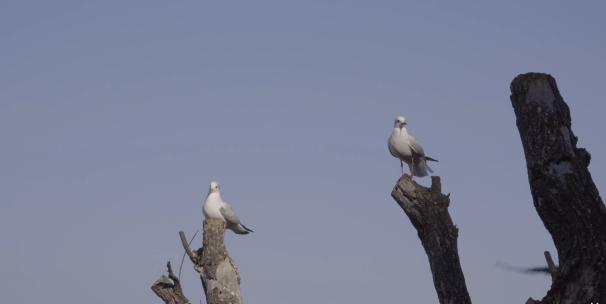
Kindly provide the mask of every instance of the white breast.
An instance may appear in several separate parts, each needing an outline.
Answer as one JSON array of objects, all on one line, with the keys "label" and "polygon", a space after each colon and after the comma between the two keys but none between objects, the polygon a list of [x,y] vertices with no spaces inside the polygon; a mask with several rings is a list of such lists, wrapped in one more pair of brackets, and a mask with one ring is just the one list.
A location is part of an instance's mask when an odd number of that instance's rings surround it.
[{"label": "white breast", "polygon": [[220,197],[221,196],[215,196],[214,193],[208,196],[203,206],[203,211],[205,218],[211,218],[220,219],[224,221],[224,219],[220,211],[220,209],[222,206],[222,201]]},{"label": "white breast", "polygon": [[389,148],[390,152],[394,157],[401,158],[407,158],[412,156],[412,152],[407,140],[408,134],[397,129],[394,129],[389,139]]}]

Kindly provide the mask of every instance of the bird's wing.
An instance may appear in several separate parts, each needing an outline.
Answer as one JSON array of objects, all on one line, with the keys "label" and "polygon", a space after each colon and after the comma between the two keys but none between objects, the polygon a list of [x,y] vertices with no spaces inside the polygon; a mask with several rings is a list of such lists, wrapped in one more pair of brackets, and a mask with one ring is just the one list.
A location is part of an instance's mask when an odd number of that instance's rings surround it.
[{"label": "bird's wing", "polygon": [[414,153],[415,154],[422,156],[425,156],[424,150],[423,150],[422,146],[418,143],[414,137],[409,135],[408,139],[408,143],[411,149]]},{"label": "bird's wing", "polygon": [[222,207],[220,209],[221,214],[224,218],[228,226],[232,225],[236,225],[236,226],[240,224],[240,221],[234,211],[229,204],[225,203],[224,203]]}]

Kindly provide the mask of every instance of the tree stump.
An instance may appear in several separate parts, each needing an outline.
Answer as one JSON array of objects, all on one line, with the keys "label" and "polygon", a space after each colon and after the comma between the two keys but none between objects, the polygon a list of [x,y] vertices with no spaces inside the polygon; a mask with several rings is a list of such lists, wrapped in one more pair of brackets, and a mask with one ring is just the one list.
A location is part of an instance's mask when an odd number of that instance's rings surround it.
[{"label": "tree stump", "polygon": [[208,219],[204,221],[203,246],[195,252],[191,250],[183,231],[180,232],[182,244],[187,254],[194,265],[195,270],[199,273],[206,298],[207,304],[242,304],[242,298],[240,288],[240,276],[233,260],[228,254],[224,243],[225,223],[222,221],[214,219]]},{"label": "tree stump", "polygon": [[153,284],[151,288],[155,294],[163,300],[167,304],[190,304],[189,300],[184,296],[181,286],[180,281],[178,277],[174,275],[170,262],[167,262],[167,270],[168,276],[163,275]]},{"label": "tree stump", "polygon": [[436,176],[432,178],[431,188],[423,187],[412,180],[410,176],[404,175],[398,181],[391,194],[394,199],[404,211],[417,231],[423,247],[429,259],[434,285],[438,295],[439,303],[444,304],[470,304],[471,300],[468,293],[460,263],[457,244],[458,230],[453,223],[448,211],[450,201],[449,196],[441,193],[441,187],[440,178]]}]

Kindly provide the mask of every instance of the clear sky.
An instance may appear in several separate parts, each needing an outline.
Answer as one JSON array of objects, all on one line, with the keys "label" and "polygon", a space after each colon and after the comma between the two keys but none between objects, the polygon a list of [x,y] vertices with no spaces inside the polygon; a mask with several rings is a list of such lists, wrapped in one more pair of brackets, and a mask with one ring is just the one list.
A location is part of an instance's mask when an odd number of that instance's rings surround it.
[{"label": "clear sky", "polygon": [[[167,259],[178,267],[182,252],[177,232],[184,229],[190,236],[201,227],[201,205],[211,179],[222,182],[223,197],[232,204],[245,224],[258,232],[247,236],[226,235],[229,250],[239,266],[245,303],[437,303],[428,263],[413,226],[389,195],[399,175],[399,163],[387,151],[387,140],[395,115],[406,115],[410,130],[439,163],[433,166],[451,197],[451,214],[460,231],[459,250],[472,300],[477,303],[523,303],[529,297],[542,298],[551,282],[547,276],[518,275],[495,267],[497,261],[526,267],[544,264],[543,251],[554,247],[532,205],[522,148],[509,99],[509,83],[517,74],[532,71],[552,73],[572,111],[573,130],[593,156],[590,168],[598,188],[606,191],[605,103],[603,89],[606,85],[606,5],[601,1],[569,2],[547,1],[454,2],[416,1],[0,1],[0,218],[1,262],[0,293],[6,303],[161,303],[148,287],[163,273]],[[196,304],[201,297],[201,285],[188,260],[182,274],[186,295]]]}]

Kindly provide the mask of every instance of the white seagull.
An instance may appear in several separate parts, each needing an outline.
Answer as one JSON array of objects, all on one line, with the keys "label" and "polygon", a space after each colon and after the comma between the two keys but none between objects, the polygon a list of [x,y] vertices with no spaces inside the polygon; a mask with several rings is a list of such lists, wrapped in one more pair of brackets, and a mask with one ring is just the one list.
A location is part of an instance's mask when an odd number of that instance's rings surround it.
[{"label": "white seagull", "polygon": [[229,204],[222,199],[220,192],[220,185],[217,181],[212,181],[209,187],[209,191],[203,206],[203,212],[206,219],[210,218],[219,219],[225,222],[227,228],[238,234],[247,234],[254,231],[248,228],[242,224]]},{"label": "white seagull", "polygon": [[402,175],[404,175],[403,166],[403,162],[407,163],[409,167],[412,176],[417,176],[421,177],[426,176],[434,171],[427,165],[426,161],[437,161],[436,159],[426,156],[422,147],[413,136],[409,135],[405,127],[407,125],[406,120],[403,116],[399,116],[395,119],[393,131],[388,141],[388,147],[391,154],[400,160]]}]

